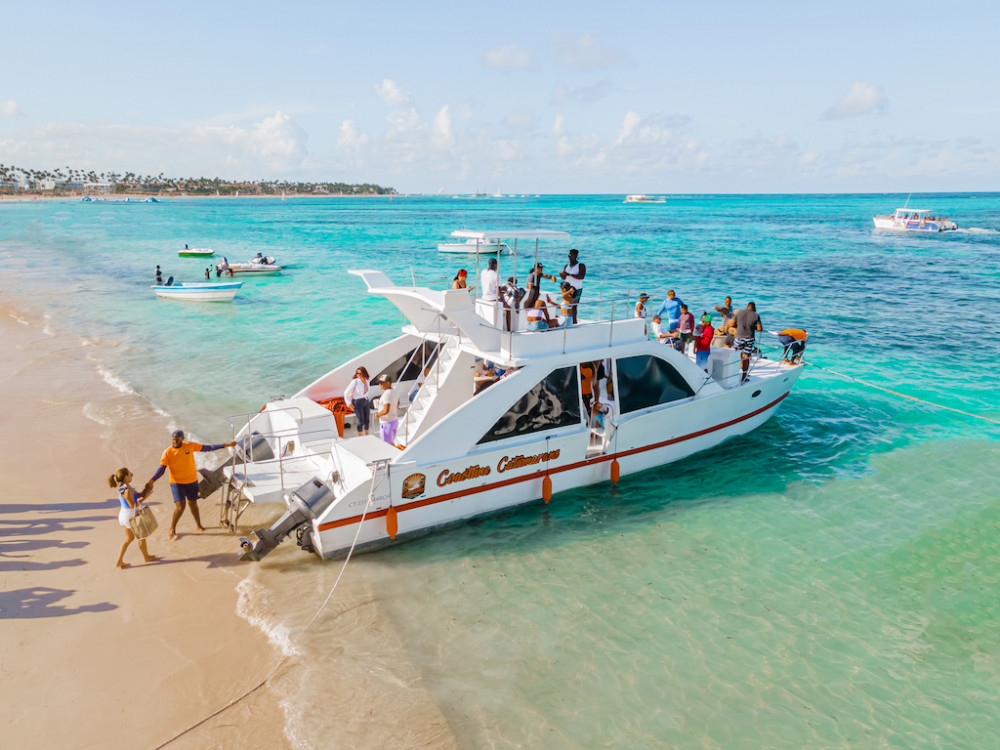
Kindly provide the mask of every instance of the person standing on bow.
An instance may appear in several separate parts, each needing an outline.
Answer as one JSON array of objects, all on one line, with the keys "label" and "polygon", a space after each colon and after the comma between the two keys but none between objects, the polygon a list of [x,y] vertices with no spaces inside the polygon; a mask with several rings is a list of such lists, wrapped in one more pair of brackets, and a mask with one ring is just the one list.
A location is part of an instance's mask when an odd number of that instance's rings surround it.
[{"label": "person standing on bow", "polygon": [[670,289],[667,293],[667,297],[661,305],[656,314],[665,322],[667,330],[676,330],[679,325],[681,313],[682,300],[677,297],[674,290]]},{"label": "person standing on bow", "polygon": [[586,274],[586,266],[578,261],[578,251],[574,248],[569,251],[568,256],[569,262],[559,274],[560,278],[569,283],[574,291],[574,296],[572,308],[572,320],[575,325],[577,322],[577,308],[582,295],[583,280]]},{"label": "person standing on bow", "polygon": [[207,452],[235,446],[237,441],[232,441],[222,444],[203,445],[195,442],[186,442],[184,432],[178,429],[172,433],[171,446],[165,449],[158,468],[145,487],[151,489],[153,483],[168,470],[171,489],[175,505],[168,535],[169,539],[177,539],[176,526],[188,504],[198,531],[204,531],[201,521],[197,501],[200,496],[197,470],[194,459],[194,452]]},{"label": "person standing on bow", "polygon": [[755,340],[756,332],[763,330],[761,320],[756,311],[755,303],[751,301],[746,308],[736,312],[734,320],[736,331],[735,335],[734,348],[740,352],[742,373],[741,384],[749,379],[749,371],[750,359],[755,348]]}]

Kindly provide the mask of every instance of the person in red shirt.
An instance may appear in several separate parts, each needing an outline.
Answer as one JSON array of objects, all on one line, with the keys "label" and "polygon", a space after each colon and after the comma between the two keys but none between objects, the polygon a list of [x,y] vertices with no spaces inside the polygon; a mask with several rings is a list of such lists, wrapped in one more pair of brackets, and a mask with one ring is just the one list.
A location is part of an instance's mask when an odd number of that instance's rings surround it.
[{"label": "person in red shirt", "polygon": [[236,446],[235,440],[222,444],[204,445],[183,440],[185,436],[183,430],[175,430],[172,434],[171,446],[164,451],[160,464],[153,476],[147,483],[144,492],[148,492],[165,471],[169,471],[169,477],[175,505],[168,536],[171,540],[177,538],[176,526],[187,505],[189,505],[198,531],[205,531],[200,521],[200,515],[197,503],[200,495],[197,470],[194,459],[194,452],[206,452]]},{"label": "person in red shirt", "polygon": [[694,334],[694,346],[696,358],[696,364],[707,372],[709,355],[711,349],[711,345],[715,331],[712,325],[712,316],[706,312],[702,315],[701,323],[695,327]]}]

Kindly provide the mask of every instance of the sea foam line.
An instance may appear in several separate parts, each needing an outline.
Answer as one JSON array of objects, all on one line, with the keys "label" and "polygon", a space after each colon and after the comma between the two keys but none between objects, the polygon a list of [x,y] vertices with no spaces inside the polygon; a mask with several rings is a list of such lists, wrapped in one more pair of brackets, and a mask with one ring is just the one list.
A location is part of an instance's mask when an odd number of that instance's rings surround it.
[{"label": "sea foam line", "polygon": [[254,611],[251,601],[253,597],[263,598],[264,589],[253,580],[256,568],[236,585],[237,596],[236,613],[254,627],[260,630],[267,638],[270,643],[277,648],[282,655],[286,657],[300,653],[292,643],[291,632],[287,625],[271,622],[262,615]]}]

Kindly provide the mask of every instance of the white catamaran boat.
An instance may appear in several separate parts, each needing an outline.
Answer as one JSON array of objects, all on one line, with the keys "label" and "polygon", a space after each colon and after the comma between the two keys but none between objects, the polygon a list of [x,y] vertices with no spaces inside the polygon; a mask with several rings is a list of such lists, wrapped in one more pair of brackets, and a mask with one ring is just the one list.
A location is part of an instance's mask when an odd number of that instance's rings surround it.
[{"label": "white catamaran boat", "polygon": [[930,233],[957,230],[957,225],[945,217],[937,217],[931,209],[910,209],[905,207],[897,209],[893,215],[879,215],[872,218],[876,229],[888,231]]},{"label": "white catamaran boat", "polygon": [[464,229],[452,232],[451,237],[464,238],[465,242],[439,243],[437,247],[439,252],[469,254],[496,254],[501,253],[506,254],[510,252],[510,248],[503,240],[486,236],[483,232],[478,232]]},{"label": "white catamaran boat", "polygon": [[623,202],[626,203],[651,203],[662,204],[666,202],[665,197],[656,197],[643,194],[635,194],[631,195],[627,195]]},{"label": "white catamaran boat", "polygon": [[[437,527],[541,499],[548,502],[553,493],[605,481],[677,461],[759,427],[773,415],[802,372],[802,367],[756,358],[746,381],[741,383],[739,354],[733,349],[713,348],[707,373],[688,356],[646,337],[644,320],[633,317],[633,301],[595,302],[597,314],[587,318],[582,304],[578,325],[529,332],[521,310],[507,311],[497,303],[474,298],[466,291],[397,285],[379,270],[350,271],[367,285],[369,294],[387,299],[409,320],[398,337],[344,362],[290,398],[268,402],[260,412],[231,418],[238,446],[232,459],[217,470],[214,480],[223,484],[222,522],[233,529],[249,503],[286,503],[286,513],[272,526],[241,540],[245,559],[259,559],[294,531],[301,548],[324,557],[342,556],[352,549],[372,548]],[[372,395],[379,393],[379,375],[388,375],[403,404],[419,373],[430,371],[400,420],[394,446],[371,436],[343,436],[343,394],[356,369],[363,364],[372,374]],[[582,364],[604,361],[608,381],[598,390],[603,408],[588,411],[581,381]],[[490,234],[512,238],[565,236],[541,230]]]}]

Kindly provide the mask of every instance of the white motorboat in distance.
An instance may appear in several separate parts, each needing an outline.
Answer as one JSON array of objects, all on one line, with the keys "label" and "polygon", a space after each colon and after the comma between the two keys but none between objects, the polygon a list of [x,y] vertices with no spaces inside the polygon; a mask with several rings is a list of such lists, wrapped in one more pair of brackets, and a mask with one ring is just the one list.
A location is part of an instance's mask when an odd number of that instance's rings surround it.
[{"label": "white motorboat in distance", "polygon": [[506,254],[510,252],[509,246],[501,239],[483,234],[485,233],[462,229],[452,232],[451,236],[457,238],[464,238],[465,242],[439,243],[437,247],[439,252],[448,253],[473,254],[496,254],[501,253]]},{"label": "white motorboat in distance", "polygon": [[155,285],[151,287],[158,297],[169,299],[205,302],[227,302],[232,300],[244,282],[198,282],[184,283],[178,282],[173,284],[161,285]]},{"label": "white motorboat in distance", "polygon": [[223,258],[223,262],[216,265],[216,270],[220,272],[225,272],[230,270],[234,273],[251,273],[259,275],[270,275],[279,273],[283,267],[275,263],[274,257],[268,256],[264,256],[258,252],[258,255],[249,259],[246,263],[236,263],[230,264],[226,258]]},{"label": "white motorboat in distance", "polygon": [[[364,281],[370,295],[387,299],[408,319],[398,337],[348,359],[291,397],[267,402],[262,410],[230,419],[238,446],[231,461],[218,469],[217,479],[223,483],[222,522],[235,530],[239,515],[251,503],[285,503],[287,511],[274,525],[240,541],[246,559],[259,559],[293,531],[301,548],[324,557],[342,556],[352,549],[369,549],[437,527],[549,497],[554,493],[606,481],[678,461],[761,426],[789,394],[803,368],[758,357],[741,385],[739,355],[734,349],[712,348],[707,374],[692,358],[647,338],[644,320],[632,317],[634,300],[598,301],[581,303],[577,326],[529,332],[521,310],[512,311],[510,327],[501,304],[473,299],[468,290],[437,290],[416,286],[398,286],[379,270],[350,271]],[[343,420],[345,389],[358,366],[366,366],[374,384],[386,374],[404,404],[419,373],[430,370],[412,403],[401,413],[394,446],[374,436],[340,435],[334,412]],[[581,386],[581,364],[605,360],[612,399],[600,417],[587,412]],[[495,369],[476,373],[488,361]]]},{"label": "white motorboat in distance", "polygon": [[887,231],[925,233],[934,233],[957,230],[957,225],[945,217],[937,217],[932,209],[910,209],[905,207],[897,209],[893,215],[879,215],[872,218],[876,229]]},{"label": "white motorboat in distance", "polygon": [[627,195],[623,202],[626,203],[645,203],[662,204],[666,202],[666,198],[658,196],[656,197],[643,194],[634,194],[632,195]]}]

